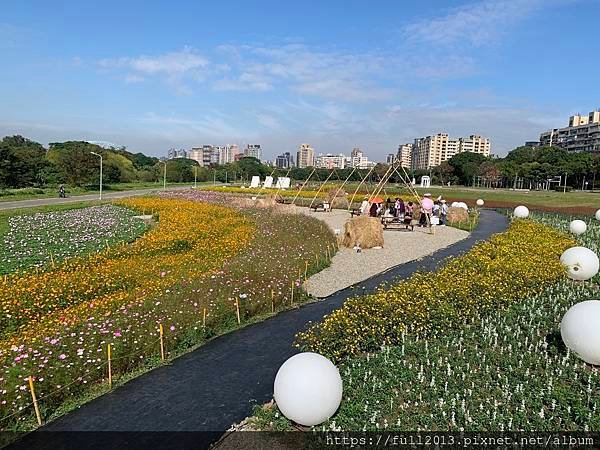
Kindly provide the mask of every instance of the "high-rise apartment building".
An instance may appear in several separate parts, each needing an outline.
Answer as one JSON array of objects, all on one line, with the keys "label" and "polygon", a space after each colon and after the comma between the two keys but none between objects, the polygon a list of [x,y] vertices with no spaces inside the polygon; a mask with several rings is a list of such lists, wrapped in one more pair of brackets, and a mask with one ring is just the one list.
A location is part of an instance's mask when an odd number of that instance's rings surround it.
[{"label": "high-rise apartment building", "polygon": [[286,152],[282,154],[277,156],[276,159],[275,164],[277,168],[287,168],[285,169],[292,167],[294,164],[293,156],[290,152]]},{"label": "high-rise apartment building", "polygon": [[315,167],[319,168],[334,169],[344,169],[346,166],[349,158],[343,154],[336,155],[330,154],[325,155],[321,154],[316,157],[315,163]]},{"label": "high-rise apartment building", "polygon": [[415,139],[412,150],[411,163],[412,170],[427,169],[437,166],[461,152],[472,152],[481,154],[485,156],[490,156],[491,146],[489,139],[476,135],[472,135],[466,138],[461,138],[455,139],[451,138],[445,133],[438,133],[437,135]]},{"label": "high-rise apartment building", "polygon": [[224,164],[233,163],[236,159],[236,155],[240,154],[238,145],[234,144],[230,144],[226,146],[225,147],[223,163]]},{"label": "high-rise apartment building", "polygon": [[260,161],[262,157],[262,152],[261,145],[259,144],[248,144],[244,150],[244,156],[249,157],[253,157],[259,160]]},{"label": "high-rise apartment building", "polygon": [[555,129],[545,132],[540,135],[540,146],[554,146],[566,149],[570,151],[585,151],[596,152],[600,151],[600,110],[590,112],[588,115],[574,115],[569,118],[569,126],[564,128]]},{"label": "high-rise apartment building", "polygon": [[412,159],[413,144],[407,143],[409,144],[403,144],[399,145],[396,157],[399,162],[400,160],[400,165],[405,168],[410,168]]},{"label": "high-rise apartment building", "polygon": [[189,158],[197,161],[200,167],[208,167],[212,164],[217,164],[219,163],[214,161],[218,160],[218,153],[215,159],[214,152],[215,147],[211,145],[204,145],[200,147],[195,147],[190,150],[189,154]]},{"label": "high-rise apartment building", "polygon": [[182,158],[186,158],[188,157],[187,152],[185,149],[180,149],[172,148],[168,150],[168,153],[167,158],[169,159]]},{"label": "high-rise apartment building", "polygon": [[309,144],[303,143],[305,144],[301,144],[297,153],[297,166],[300,168],[313,167],[315,164],[314,150]]},{"label": "high-rise apartment building", "polygon": [[396,155],[391,153],[387,155],[386,160],[386,164],[390,165],[394,163],[396,160]]}]

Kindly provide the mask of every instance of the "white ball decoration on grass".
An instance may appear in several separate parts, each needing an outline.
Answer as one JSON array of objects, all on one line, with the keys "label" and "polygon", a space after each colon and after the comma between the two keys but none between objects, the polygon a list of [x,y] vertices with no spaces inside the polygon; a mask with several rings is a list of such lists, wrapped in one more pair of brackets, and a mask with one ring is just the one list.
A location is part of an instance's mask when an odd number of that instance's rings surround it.
[{"label": "white ball decoration on grass", "polygon": [[277,373],[274,384],[274,398],[279,409],[285,417],[301,425],[310,426],[318,425],[332,416],[337,410],[341,402],[343,389],[341,377],[337,368],[330,360],[323,356],[312,352],[305,352],[293,356],[284,362]]},{"label": "white ball decoration on grass", "polygon": [[574,220],[570,222],[570,232],[576,235],[580,235],[586,232],[587,228],[587,224],[582,220]]},{"label": "white ball decoration on grass", "polygon": [[598,209],[595,214],[595,216],[596,220],[600,221],[600,209]]},{"label": "white ball decoration on grass", "polygon": [[595,365],[600,365],[600,301],[596,300],[590,300],[577,303],[569,309],[564,316],[561,322],[561,336],[565,345],[587,363]]},{"label": "white ball decoration on grass", "polygon": [[587,280],[595,276],[598,272],[600,268],[600,261],[596,253],[588,248],[578,246],[576,247],[572,247],[563,252],[560,258],[561,263],[567,268],[568,277],[574,280],[581,281]]},{"label": "white ball decoration on grass", "polygon": [[515,217],[520,218],[527,218],[529,215],[529,210],[526,206],[520,205],[515,208],[513,213]]},{"label": "white ball decoration on grass", "polygon": [[466,203],[462,202],[453,202],[451,205],[451,207],[460,208],[462,208],[468,211],[468,206]]},{"label": "white ball decoration on grass", "polygon": [[485,202],[484,201],[483,199],[478,199],[476,202],[477,206],[483,206]]}]

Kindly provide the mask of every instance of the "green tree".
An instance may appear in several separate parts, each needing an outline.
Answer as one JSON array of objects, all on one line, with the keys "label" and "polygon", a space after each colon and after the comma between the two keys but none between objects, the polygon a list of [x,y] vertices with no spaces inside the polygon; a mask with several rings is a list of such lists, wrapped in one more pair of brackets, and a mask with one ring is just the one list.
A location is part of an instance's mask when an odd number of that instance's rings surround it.
[{"label": "green tree", "polygon": [[69,141],[62,143],[51,143],[48,153],[48,158],[55,166],[59,175],[60,181],[71,185],[80,186],[95,181],[99,174],[99,158],[91,153],[92,152],[103,154],[107,151],[96,145],[81,141]]},{"label": "green tree", "polygon": [[470,185],[473,181],[473,177],[478,175],[479,166],[484,162],[489,160],[485,156],[477,153],[469,152],[462,152],[452,157],[448,162],[453,167],[454,173],[457,177],[460,183],[464,185]]},{"label": "green tree", "polygon": [[17,188],[42,184],[41,171],[47,164],[45,148],[40,144],[18,135],[3,138],[0,142],[0,187],[6,187]]}]

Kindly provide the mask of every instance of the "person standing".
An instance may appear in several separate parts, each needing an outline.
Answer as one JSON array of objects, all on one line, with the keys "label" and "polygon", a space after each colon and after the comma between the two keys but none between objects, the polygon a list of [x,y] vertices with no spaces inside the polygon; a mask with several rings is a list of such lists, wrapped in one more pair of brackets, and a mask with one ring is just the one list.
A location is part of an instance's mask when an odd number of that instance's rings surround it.
[{"label": "person standing", "polygon": [[444,226],[446,225],[446,221],[448,210],[449,209],[447,203],[446,205],[446,200],[443,199],[439,202],[441,203],[440,210],[440,225]]},{"label": "person standing", "polygon": [[364,216],[370,215],[369,214],[369,203],[367,197],[364,197],[360,207],[360,214]]},{"label": "person standing", "polygon": [[434,204],[430,193],[426,193],[421,200],[421,208],[420,212],[421,212],[419,220],[419,225],[422,227],[431,223],[431,218]]},{"label": "person standing", "polygon": [[403,220],[407,230],[410,228],[412,232],[414,230],[414,226],[412,223],[414,211],[414,207],[413,202],[409,201],[406,205],[405,207],[404,218]]}]

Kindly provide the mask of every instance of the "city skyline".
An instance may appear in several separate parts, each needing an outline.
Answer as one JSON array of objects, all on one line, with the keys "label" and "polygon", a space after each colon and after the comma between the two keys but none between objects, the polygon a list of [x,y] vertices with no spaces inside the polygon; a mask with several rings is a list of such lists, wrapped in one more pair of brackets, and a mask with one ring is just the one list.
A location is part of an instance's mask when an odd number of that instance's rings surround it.
[{"label": "city skyline", "polygon": [[37,1],[35,9],[18,2],[9,2],[0,21],[0,54],[5,62],[0,85],[0,135],[21,134],[44,143],[68,140],[109,141],[152,156],[162,156],[170,148],[191,148],[209,142],[236,143],[241,147],[260,141],[266,160],[286,152],[295,153],[300,143],[309,142],[318,152],[338,154],[360,146],[375,160],[383,161],[401,145],[418,137],[446,133],[453,136],[483,135],[492,141],[492,153],[501,155],[551,129],[563,127],[565,117],[597,109],[599,101],[573,82],[572,66],[556,64],[556,50],[568,50],[582,76],[599,72],[600,64],[580,42],[593,42],[595,17],[600,13],[599,1],[492,0],[437,2],[415,5],[384,1],[374,8],[361,2],[307,2],[310,7],[266,1],[250,5],[243,2],[198,5],[190,1],[156,5],[135,2],[86,5],[65,0],[63,9]]}]

